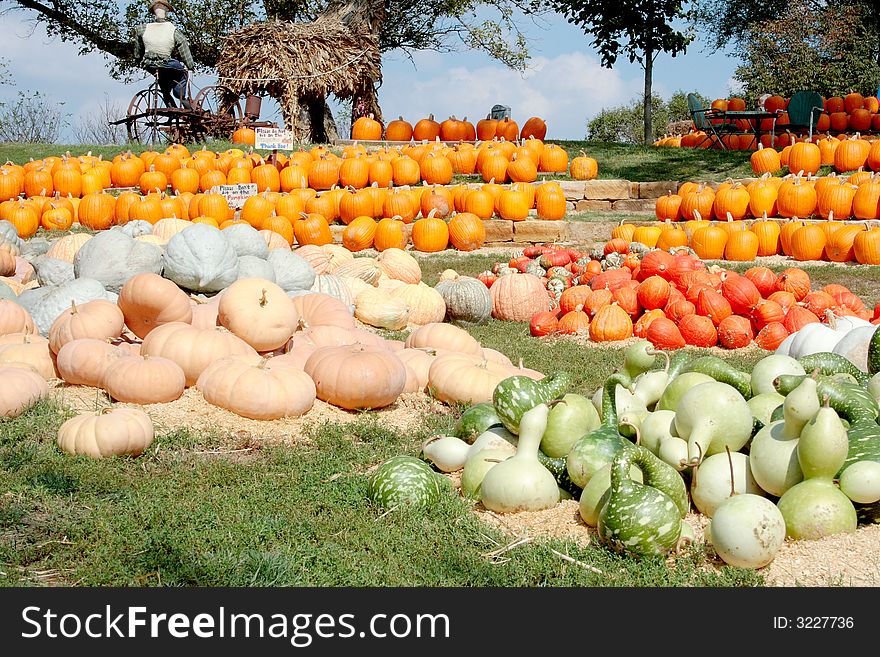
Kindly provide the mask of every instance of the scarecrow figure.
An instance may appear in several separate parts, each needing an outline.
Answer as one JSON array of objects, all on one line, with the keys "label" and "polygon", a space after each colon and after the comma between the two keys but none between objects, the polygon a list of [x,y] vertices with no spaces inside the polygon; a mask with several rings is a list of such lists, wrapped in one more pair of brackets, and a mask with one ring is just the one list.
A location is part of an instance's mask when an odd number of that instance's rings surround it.
[{"label": "scarecrow figure", "polygon": [[155,18],[152,22],[140,25],[135,28],[135,58],[141,67],[156,76],[166,107],[176,107],[175,96],[185,109],[194,109],[186,95],[188,77],[195,67],[187,39],[166,16],[174,10],[169,0],[150,0],[149,10]]}]

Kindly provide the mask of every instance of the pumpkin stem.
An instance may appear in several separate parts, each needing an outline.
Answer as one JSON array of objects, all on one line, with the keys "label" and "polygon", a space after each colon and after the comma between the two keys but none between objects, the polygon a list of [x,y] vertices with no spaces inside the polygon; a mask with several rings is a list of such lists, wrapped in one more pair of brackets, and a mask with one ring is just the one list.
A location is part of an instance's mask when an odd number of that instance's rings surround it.
[{"label": "pumpkin stem", "polygon": [[267,294],[267,291],[264,287],[262,290],[262,295],[259,302],[260,306],[260,307],[264,307],[267,303],[268,302],[266,294]]},{"label": "pumpkin stem", "polygon": [[71,314],[76,314],[79,312],[78,311],[75,300],[72,299],[71,302],[71,311],[70,309]]}]

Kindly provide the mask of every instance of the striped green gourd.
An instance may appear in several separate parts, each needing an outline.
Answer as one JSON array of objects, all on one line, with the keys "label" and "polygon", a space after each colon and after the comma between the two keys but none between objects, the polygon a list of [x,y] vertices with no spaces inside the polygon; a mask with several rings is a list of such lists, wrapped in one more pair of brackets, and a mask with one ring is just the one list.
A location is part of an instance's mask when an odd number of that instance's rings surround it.
[{"label": "striped green gourd", "polygon": [[874,331],[869,342],[868,356],[867,358],[868,374],[873,375],[880,372],[880,327]]},{"label": "striped green gourd", "polygon": [[736,368],[729,363],[716,356],[702,356],[690,361],[683,368],[682,372],[698,372],[710,376],[717,381],[731,385],[747,400],[752,396],[751,383],[751,375]]},{"label": "striped green gourd", "polygon": [[642,484],[629,478],[630,468],[634,465],[641,469],[647,482],[659,464],[666,465],[645,448],[635,445],[631,449],[619,451],[611,463],[611,486],[608,499],[599,514],[597,529],[600,539],[617,552],[639,557],[665,554],[675,547],[680,537],[682,513],[676,501],[665,492],[647,483]]},{"label": "striped green gourd", "polygon": [[439,499],[445,478],[434,470],[425,462],[412,456],[398,455],[388,459],[378,466],[370,476],[368,486],[368,496],[373,503],[383,509],[390,509],[411,506],[415,508],[424,508],[434,503]]},{"label": "striped green gourd", "polygon": [[858,382],[863,385],[867,383],[869,376],[857,367],[847,357],[831,352],[818,352],[800,357],[798,361],[803,367],[806,372],[810,372],[818,368],[821,374],[829,376],[836,374],[849,374]]},{"label": "striped green gourd", "polygon": [[469,443],[473,443],[476,438],[493,426],[501,426],[501,421],[496,412],[492,402],[482,402],[473,405],[463,412],[456,425],[454,432],[455,436]]},{"label": "striped green gourd", "polygon": [[515,375],[507,378],[498,383],[493,393],[493,404],[496,412],[503,425],[512,433],[518,434],[520,421],[524,413],[540,404],[549,402],[564,395],[571,382],[570,377],[567,372],[562,371],[547,376],[539,381],[524,375]]},{"label": "striped green gourd", "polygon": [[605,465],[611,462],[617,453],[634,444],[619,434],[618,416],[616,408],[616,389],[618,384],[622,385],[629,378],[616,372],[607,379],[603,387],[601,426],[578,439],[573,445],[566,458],[566,467],[570,478],[574,485],[583,488],[594,474]]},{"label": "striped green gourd", "polygon": [[[824,375],[818,375],[817,380],[818,384],[817,393],[820,399],[828,396],[830,405],[838,414],[841,418],[852,424],[862,419],[875,421],[880,413],[880,407],[877,402],[867,389],[858,384],[834,379]],[[773,382],[779,393],[786,396],[804,380],[805,375],[781,375]]]}]

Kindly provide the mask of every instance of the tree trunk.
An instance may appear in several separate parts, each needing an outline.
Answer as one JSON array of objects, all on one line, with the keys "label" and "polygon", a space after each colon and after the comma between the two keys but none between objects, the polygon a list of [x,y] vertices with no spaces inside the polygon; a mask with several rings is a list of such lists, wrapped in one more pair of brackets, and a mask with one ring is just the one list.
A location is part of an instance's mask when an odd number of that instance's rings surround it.
[{"label": "tree trunk", "polygon": [[644,82],[644,141],[645,145],[651,145],[653,141],[652,114],[652,84],[653,62],[653,50],[648,46],[645,51],[644,66],[645,73]]},{"label": "tree trunk", "polygon": [[329,143],[338,137],[335,121],[325,98],[305,97],[299,98],[298,113],[291,123],[290,127],[295,141],[302,143]]}]

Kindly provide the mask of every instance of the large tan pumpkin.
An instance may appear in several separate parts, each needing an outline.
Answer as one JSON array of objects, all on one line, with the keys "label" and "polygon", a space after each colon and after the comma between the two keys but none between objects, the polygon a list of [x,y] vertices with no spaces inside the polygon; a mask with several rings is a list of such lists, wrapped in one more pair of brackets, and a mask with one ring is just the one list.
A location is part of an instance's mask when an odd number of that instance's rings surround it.
[{"label": "large tan pumpkin", "polygon": [[416,284],[405,284],[391,292],[391,297],[402,300],[409,307],[408,324],[420,326],[433,323],[442,323],[446,314],[446,305],[441,295],[434,288],[422,283]]},{"label": "large tan pumpkin", "polygon": [[217,319],[219,307],[219,299],[216,295],[206,302],[199,301],[191,298],[190,301],[192,309],[192,315],[191,324],[197,328],[210,328],[218,326]]},{"label": "large tan pumpkin", "polygon": [[293,297],[293,302],[299,318],[297,328],[301,330],[305,328],[330,326],[346,329],[353,329],[356,324],[350,309],[345,303],[334,297],[320,293],[311,293]]},{"label": "large tan pumpkin", "polygon": [[338,347],[323,347],[315,351],[306,361],[305,371],[315,382],[318,398],[330,404],[351,410],[381,408],[392,404],[405,389],[407,375],[405,365],[390,351],[382,347],[358,344]]},{"label": "large tan pumpkin", "polygon": [[128,349],[114,345],[107,341],[88,338],[84,338],[71,341],[63,345],[56,356],[56,365],[60,376],[67,384],[95,387],[101,387],[106,368],[115,360],[132,354]]},{"label": "large tan pumpkin", "polygon": [[0,407],[0,416],[9,417],[17,417],[44,397],[48,396],[49,390],[47,380],[29,368],[21,367],[0,366]]},{"label": "large tan pumpkin", "polygon": [[420,266],[418,262],[412,255],[401,249],[392,247],[384,250],[377,256],[376,261],[382,272],[390,278],[402,281],[406,283],[415,284],[419,283],[422,278],[422,274]]},{"label": "large tan pumpkin", "polygon": [[186,378],[182,368],[176,363],[167,358],[151,356],[125,356],[110,363],[105,371],[103,379],[103,388],[112,398],[118,401],[144,405],[174,401],[182,395],[185,388]]},{"label": "large tan pumpkin", "polygon": [[171,322],[192,322],[192,309],[188,295],[171,281],[153,273],[143,273],[130,278],[121,288],[117,302],[124,315],[126,325],[138,337],[143,339],[154,327]]},{"label": "large tan pumpkin", "polygon": [[428,390],[431,395],[444,402],[451,404],[455,403],[472,404],[491,401],[495,388],[500,381],[514,374],[511,368],[476,356],[458,353],[449,353],[436,358],[430,367],[428,375]]},{"label": "large tan pumpkin", "polygon": [[149,416],[143,410],[128,408],[113,408],[97,413],[87,413],[76,416],[65,421],[59,429],[57,436],[57,445],[63,451],[72,455],[83,455],[98,459],[116,456],[139,456],[152,444],[154,437],[154,426]]},{"label": "large tan pumpkin", "polygon": [[280,286],[266,279],[258,278],[244,278],[235,282],[224,291],[219,303],[218,312],[218,323],[226,328],[249,344],[258,352],[269,352],[283,346],[290,338],[297,327],[299,318],[293,301]]},{"label": "large tan pumpkin", "polygon": [[439,349],[469,354],[479,357],[483,356],[482,348],[479,342],[463,329],[446,323],[435,322],[423,325],[412,331],[406,339],[405,348],[426,348]]},{"label": "large tan pumpkin", "polygon": [[386,292],[374,288],[365,290],[358,295],[355,302],[355,317],[367,325],[388,330],[400,330],[406,327],[409,319],[409,308],[405,301],[392,297]]},{"label": "large tan pumpkin", "polygon": [[312,378],[291,362],[276,358],[266,358],[257,356],[230,356],[213,362],[199,377],[196,385],[208,402],[247,418],[263,420],[302,416],[312,408],[316,395],[316,388]]},{"label": "large tan pumpkin", "polygon": [[[21,363],[29,366],[47,381],[58,377],[48,340],[40,336],[22,333],[13,335],[3,336],[9,340],[0,345],[0,365],[16,363]],[[3,381],[1,385],[7,385]]]},{"label": "large tan pumpkin", "polygon": [[497,319],[522,322],[530,320],[532,316],[538,312],[549,311],[551,307],[551,300],[540,278],[532,274],[524,273],[501,275],[489,289],[493,305],[492,316]]},{"label": "large tan pumpkin", "polygon": [[235,355],[258,356],[255,349],[224,327],[216,327],[205,329],[200,329],[181,322],[174,322],[156,328],[147,335],[140,349],[141,354],[151,356],[159,356],[170,359],[179,365],[184,371],[187,386],[193,386],[203,371],[214,362],[222,358]]},{"label": "large tan pumpkin", "polygon": [[358,278],[371,285],[375,285],[383,272],[379,266],[375,258],[369,257],[357,257],[344,262],[332,271],[336,276],[343,278],[351,277]]},{"label": "large tan pumpkin", "polygon": [[49,330],[49,342],[51,351],[56,354],[67,343],[75,339],[86,338],[92,338],[102,340],[112,339],[120,336],[126,322],[122,311],[118,305],[110,301],[98,299],[79,305],[71,301],[71,307],[56,318]]},{"label": "large tan pumpkin", "polygon": [[29,312],[17,303],[7,299],[2,299],[0,302],[0,335],[4,335],[14,333],[36,333],[36,328],[33,320]]},{"label": "large tan pumpkin", "polygon": [[56,240],[51,246],[46,254],[47,257],[62,260],[73,264],[76,254],[85,242],[91,239],[94,235],[87,233],[74,233]]}]

